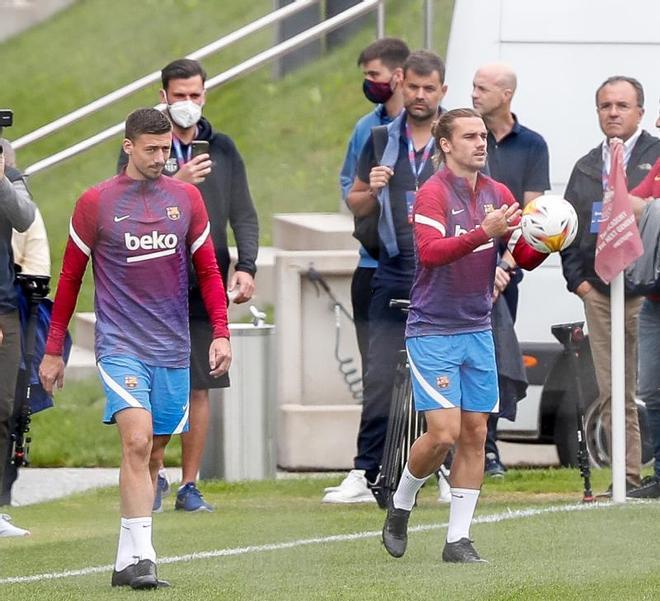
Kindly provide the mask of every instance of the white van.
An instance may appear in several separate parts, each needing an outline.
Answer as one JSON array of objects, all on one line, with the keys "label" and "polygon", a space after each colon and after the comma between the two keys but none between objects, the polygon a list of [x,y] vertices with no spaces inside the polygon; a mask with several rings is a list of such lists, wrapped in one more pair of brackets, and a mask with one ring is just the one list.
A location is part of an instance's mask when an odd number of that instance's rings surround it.
[{"label": "white van", "polygon": [[[489,62],[507,62],[518,75],[518,86],[512,106],[521,123],[543,135],[549,145],[552,192],[562,194],[576,160],[602,140],[595,108],[595,89],[612,74],[636,77],[644,86],[647,110],[641,126],[653,133],[660,93],[660,34],[660,0],[552,0],[455,0],[447,57],[448,93],[442,104],[450,108],[471,107],[472,78],[478,67]],[[566,290],[559,257],[555,253],[537,270],[526,274],[521,285],[516,331],[524,353],[533,354],[539,361],[538,367],[528,370],[529,385],[527,397],[519,403],[517,421],[499,420],[500,439],[557,444],[561,464],[574,464],[576,448],[574,403],[564,365],[555,363],[562,348],[551,334],[550,325],[585,320],[581,301]],[[591,376],[585,383],[586,402],[590,403],[596,396],[595,382]]]}]

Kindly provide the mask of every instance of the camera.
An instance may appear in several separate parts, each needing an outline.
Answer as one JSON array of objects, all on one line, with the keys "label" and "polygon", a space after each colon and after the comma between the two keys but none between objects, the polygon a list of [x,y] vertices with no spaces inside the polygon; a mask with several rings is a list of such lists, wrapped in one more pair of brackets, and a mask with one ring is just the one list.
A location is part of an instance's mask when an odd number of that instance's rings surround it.
[{"label": "camera", "polygon": [[13,125],[13,111],[9,109],[0,109],[0,132],[3,127],[8,127]]},{"label": "camera", "polygon": [[[2,135],[3,128],[12,126],[13,122],[13,111],[9,109],[0,109],[0,135]],[[0,153],[2,153],[2,148],[0,145]]]}]

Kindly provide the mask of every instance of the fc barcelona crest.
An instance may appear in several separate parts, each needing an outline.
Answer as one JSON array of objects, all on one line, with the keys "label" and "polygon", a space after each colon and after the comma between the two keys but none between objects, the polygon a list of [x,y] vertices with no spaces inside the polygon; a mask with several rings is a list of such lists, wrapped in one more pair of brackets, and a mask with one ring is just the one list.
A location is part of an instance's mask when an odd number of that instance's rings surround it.
[{"label": "fc barcelona crest", "polygon": [[124,383],[125,388],[130,389],[134,389],[138,386],[138,381],[137,376],[131,375],[127,375],[129,376],[125,376]]},{"label": "fc barcelona crest", "polygon": [[484,210],[485,214],[488,214],[494,211],[494,205],[490,203],[488,203],[483,205]]},{"label": "fc barcelona crest", "polygon": [[170,174],[176,173],[178,170],[178,164],[176,158],[172,157],[166,161],[164,167],[164,171]]},{"label": "fc barcelona crest", "polygon": [[448,376],[444,375],[436,377],[436,386],[441,389],[445,389],[449,387],[450,381]]},{"label": "fc barcelona crest", "polygon": [[171,220],[176,220],[180,219],[180,213],[179,208],[175,206],[176,207],[167,207],[166,210],[167,217]]}]

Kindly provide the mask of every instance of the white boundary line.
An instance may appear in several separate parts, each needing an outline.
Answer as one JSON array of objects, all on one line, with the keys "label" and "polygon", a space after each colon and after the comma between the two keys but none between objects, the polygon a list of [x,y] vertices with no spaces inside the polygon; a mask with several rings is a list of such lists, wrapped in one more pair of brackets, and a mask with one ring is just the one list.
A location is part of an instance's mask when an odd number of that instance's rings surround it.
[{"label": "white boundary line", "polygon": [[[261,545],[252,545],[244,547],[221,549],[178,556],[158,558],[158,565],[186,562],[194,560],[235,556],[272,551],[276,551],[312,545],[359,540],[380,537],[382,531],[367,531],[347,534],[334,535]],[[493,523],[553,513],[559,513],[616,507],[617,505],[609,503],[604,503],[559,505],[542,508],[532,508],[517,510],[509,510],[503,513],[493,514],[476,517],[472,523],[478,524]],[[114,565],[104,565],[72,570],[39,574],[28,576],[17,576],[0,579],[0,585],[29,583],[47,580],[53,580],[90,575],[98,573],[109,572],[113,569]],[[409,532],[424,532],[446,528],[449,523],[420,525],[409,528]]]}]

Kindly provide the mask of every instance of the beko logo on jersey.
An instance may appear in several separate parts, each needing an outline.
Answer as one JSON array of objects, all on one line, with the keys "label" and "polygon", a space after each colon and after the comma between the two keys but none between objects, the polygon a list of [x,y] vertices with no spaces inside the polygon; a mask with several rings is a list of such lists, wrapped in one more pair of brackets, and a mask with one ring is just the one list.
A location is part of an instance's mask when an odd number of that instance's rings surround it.
[{"label": "beko logo on jersey", "polygon": [[132,256],[126,259],[128,263],[153,259],[174,254],[178,242],[178,238],[174,233],[165,234],[161,234],[154,230],[149,234],[139,236],[128,233],[124,233],[125,245],[129,251],[144,250],[153,252]]}]

